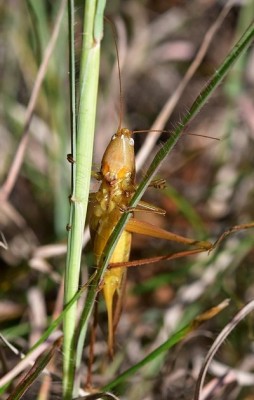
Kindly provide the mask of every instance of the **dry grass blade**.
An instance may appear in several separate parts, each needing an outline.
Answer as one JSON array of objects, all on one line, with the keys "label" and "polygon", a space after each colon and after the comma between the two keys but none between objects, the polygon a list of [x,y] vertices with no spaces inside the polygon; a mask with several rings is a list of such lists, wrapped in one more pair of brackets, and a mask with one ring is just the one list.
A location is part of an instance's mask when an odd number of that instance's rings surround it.
[{"label": "dry grass blade", "polygon": [[16,386],[14,390],[7,399],[8,400],[16,400],[20,399],[33,383],[49,362],[50,360],[53,356],[55,352],[60,346],[62,341],[59,337],[53,344],[45,353],[41,354],[35,362],[33,366],[27,373],[20,383]]},{"label": "dry grass blade", "polygon": [[29,335],[29,340],[30,346],[37,342],[45,329],[46,329],[47,325],[47,316],[45,299],[44,294],[41,289],[35,287],[31,287],[27,293],[27,298],[29,309],[29,316],[30,320],[31,328]]},{"label": "dry grass blade", "polygon": [[208,353],[205,359],[203,366],[201,370],[197,381],[195,393],[194,400],[203,400],[210,398],[211,392],[205,397],[202,396],[202,390],[207,371],[212,360],[215,354],[221,345],[233,330],[248,314],[254,310],[254,300],[252,300],[237,313],[230,323],[229,322],[221,332],[213,344]]},{"label": "dry grass blade", "polygon": [[46,73],[49,61],[54,49],[59,33],[61,24],[66,6],[67,0],[62,0],[51,37],[47,46],[42,62],[40,66],[29,102],[26,112],[24,126],[21,139],[17,150],[13,160],[12,164],[9,169],[8,175],[0,191],[0,200],[7,200],[14,186],[18,176],[24,157],[28,142],[29,134],[29,129],[32,117],[38,96],[42,83]]},{"label": "dry grass blade", "polygon": [[222,241],[228,237],[230,235],[234,233],[238,232],[242,230],[252,229],[254,226],[254,222],[244,224],[236,225],[225,231],[216,241],[213,246],[213,249],[220,245]]},{"label": "dry grass blade", "polygon": [[[235,368],[231,368],[230,366],[217,361],[213,360],[209,368],[210,373],[211,373],[219,378],[215,379],[217,380],[221,377],[227,377],[231,376],[231,378],[233,377],[235,382],[236,381],[241,386],[253,386],[254,384],[254,374],[250,372],[241,369],[241,365],[238,369]],[[207,390],[208,383],[204,390]]]},{"label": "dry grass blade", "polygon": [[233,250],[238,247],[238,242],[228,241],[224,249],[210,265],[207,256],[200,260],[201,265],[204,270],[203,274],[197,279],[190,283],[181,286],[174,300],[171,304],[164,316],[164,322],[156,340],[157,345],[176,329],[177,324],[180,322],[184,315],[184,311],[187,306],[199,300],[210,286],[215,285],[218,277],[226,271],[233,265],[234,261],[242,258],[246,254],[245,251],[241,254],[237,253]]},{"label": "dry grass blade", "polygon": [[[37,259],[45,259],[53,257],[57,257],[66,254],[67,249],[67,245],[65,244],[51,244],[42,246],[36,248],[33,253],[33,258],[30,260]],[[83,239],[83,243],[82,245],[84,248],[90,239],[90,234],[88,229],[87,227],[84,231]]]},{"label": "dry grass blade", "polygon": [[230,300],[231,299],[226,299],[216,306],[213,307],[199,315],[194,319],[193,323],[193,327],[194,329],[202,323],[212,318],[222,311],[224,308],[228,307]]},{"label": "dry grass blade", "polygon": [[2,247],[6,250],[8,250],[8,244],[3,233],[3,232],[0,231],[0,247]]},{"label": "dry grass blade", "polygon": [[0,379],[0,387],[2,387],[12,380],[18,375],[22,372],[33,363],[36,358],[37,358],[47,350],[52,344],[54,342],[58,340],[62,337],[62,332],[56,331],[58,332],[55,332],[49,337],[47,341],[46,341],[38,347],[21,361],[11,370],[5,375]]},{"label": "dry grass blade", "polygon": [[25,356],[24,354],[19,352],[19,350],[15,347],[1,334],[0,335],[0,339],[4,344],[7,348],[8,348],[16,355],[18,355],[23,358]]},{"label": "dry grass blade", "polygon": [[[226,4],[222,10],[218,17],[207,32],[196,56],[193,61],[190,65],[185,75],[177,88],[173,94],[168,100],[159,114],[152,126],[151,130],[155,129],[159,130],[163,129],[167,121],[171,115],[175,107],[187,85],[190,80],[200,65],[216,33],[223,22],[225,18],[235,2],[230,0]],[[153,133],[148,135],[143,145],[136,158],[136,166],[137,170],[141,169],[147,157],[153,149],[155,144],[157,140],[161,133]]]}]

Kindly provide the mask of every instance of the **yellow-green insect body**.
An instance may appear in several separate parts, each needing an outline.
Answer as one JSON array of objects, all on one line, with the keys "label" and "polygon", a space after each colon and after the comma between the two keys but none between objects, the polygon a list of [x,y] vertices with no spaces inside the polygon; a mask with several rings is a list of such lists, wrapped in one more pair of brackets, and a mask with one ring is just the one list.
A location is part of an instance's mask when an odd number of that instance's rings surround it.
[{"label": "yellow-green insect body", "polygon": [[[133,132],[125,128],[119,128],[116,133],[112,138],[103,156],[100,171],[96,178],[101,181],[99,191],[93,194],[92,199],[90,213],[90,220],[89,224],[90,228],[94,254],[97,268],[100,264],[105,247],[110,236],[124,211],[130,212],[129,203],[136,190],[135,181],[135,165],[134,142],[132,136]],[[111,355],[113,354],[114,338],[114,331],[117,325],[121,311],[122,293],[123,285],[127,266],[140,265],[151,263],[151,259],[136,260],[135,262],[128,262],[130,253],[132,232],[166,240],[196,246],[196,249],[184,251],[177,253],[164,256],[158,256],[153,259],[156,262],[163,259],[178,258],[204,251],[211,249],[212,246],[210,242],[196,240],[184,237],[157,227],[145,221],[141,221],[131,216],[118,242],[110,260],[110,264],[118,263],[119,265],[109,269],[105,272],[102,288],[108,315],[108,348]],[[165,211],[153,205],[140,201],[134,211],[142,211],[159,213],[164,215]],[[157,187],[156,181],[153,186]]]},{"label": "yellow-green insect body", "polygon": [[[122,215],[123,210],[127,209],[132,196],[135,191],[135,171],[134,148],[134,142],[132,136],[132,132],[127,129],[123,128],[118,130],[111,140],[104,154],[98,179],[101,179],[101,185],[98,191],[94,196],[92,203],[92,210],[89,224],[90,228],[93,245],[93,250],[97,267],[99,264],[106,244],[111,234]],[[120,293],[126,271],[125,267],[121,267],[107,270],[105,274],[102,289],[107,309],[108,317],[108,343],[109,353],[113,354],[114,322],[114,312],[113,310],[115,297],[120,297]],[[131,233],[127,231],[123,231],[109,263],[124,262],[129,260],[131,245]]]}]

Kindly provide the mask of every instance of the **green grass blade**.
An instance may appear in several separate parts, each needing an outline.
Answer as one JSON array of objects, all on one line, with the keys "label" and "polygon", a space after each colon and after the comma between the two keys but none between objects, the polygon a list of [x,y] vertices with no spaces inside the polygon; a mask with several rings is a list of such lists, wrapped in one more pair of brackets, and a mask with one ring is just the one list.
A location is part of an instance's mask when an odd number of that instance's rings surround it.
[{"label": "green grass blade", "polygon": [[[157,153],[148,170],[144,178],[138,188],[130,203],[130,207],[135,207],[143,195],[149,184],[153,178],[160,165],[176,144],[188,123],[194,118],[218,86],[239,57],[248,49],[254,37],[254,23],[252,23],[245,32],[239,41],[233,48],[220,67],[215,73],[195,101],[190,109],[179,123],[177,127],[165,144]],[[122,217],[111,235],[104,251],[104,256],[93,283],[89,288],[87,298],[86,306],[82,315],[82,320],[84,325],[87,325],[91,313],[91,309],[94,303],[99,285],[102,279],[117,242],[127,222],[131,215],[126,212]]]},{"label": "green grass blade", "polygon": [[183,339],[191,332],[196,329],[204,322],[214,317],[226,307],[228,306],[230,300],[226,299],[216,306],[198,315],[187,325],[174,334],[167,340],[163,344],[158,347],[142,360],[124,372],[120,375],[113,381],[104,387],[103,390],[110,390],[115,387],[122,382],[132,375],[141,368],[150,362],[154,361],[158,357],[163,353],[167,351],[172,347]]},{"label": "green grass blade", "polygon": [[128,378],[133,375],[141,368],[147,364],[152,361],[164,352],[167,351],[176,344],[180,341],[189,333],[192,328],[192,324],[185,327],[179,331],[167,340],[166,341],[147,356],[139,362],[132,367],[125,371],[121,374],[114,380],[102,388],[106,391],[110,390],[126,380]]}]

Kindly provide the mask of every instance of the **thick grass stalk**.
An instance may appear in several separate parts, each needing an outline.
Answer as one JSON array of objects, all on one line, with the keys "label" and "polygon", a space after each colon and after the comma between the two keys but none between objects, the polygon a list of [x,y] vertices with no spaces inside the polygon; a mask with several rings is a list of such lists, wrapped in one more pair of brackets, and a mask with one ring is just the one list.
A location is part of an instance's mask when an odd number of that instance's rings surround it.
[{"label": "thick grass stalk", "polygon": [[[84,28],[81,61],[79,89],[79,97],[77,127],[77,132],[75,132],[75,108],[73,104],[74,79],[72,77],[72,126],[74,138],[73,155],[75,162],[73,165],[73,177],[70,216],[69,224],[70,228],[68,235],[68,245],[65,278],[65,304],[68,303],[77,291],[79,281],[82,246],[82,240],[88,202],[92,161],[93,145],[99,72],[100,50],[100,41],[102,36],[104,0],[93,1],[89,0],[85,1],[84,18]],[[76,316],[77,305],[75,303],[66,314],[64,320],[64,370],[63,383],[64,399],[68,400],[72,398],[72,393],[75,369],[75,342],[74,338],[75,334]],[[72,25],[73,22],[73,15],[74,11],[73,2],[69,0],[69,20]],[[72,67],[70,72],[74,73],[73,58],[73,41],[70,50]],[[73,34],[70,38],[73,40]]]}]

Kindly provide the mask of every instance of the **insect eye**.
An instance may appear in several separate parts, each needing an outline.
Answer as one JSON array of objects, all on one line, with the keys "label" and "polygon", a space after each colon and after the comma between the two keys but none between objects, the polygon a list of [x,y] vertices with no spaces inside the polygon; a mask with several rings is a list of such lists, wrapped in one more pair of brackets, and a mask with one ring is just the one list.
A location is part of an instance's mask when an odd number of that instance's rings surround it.
[{"label": "insect eye", "polygon": [[134,139],[132,138],[130,138],[129,141],[130,146],[134,146]]},{"label": "insect eye", "polygon": [[112,141],[116,139],[117,136],[114,134],[111,138]]}]

